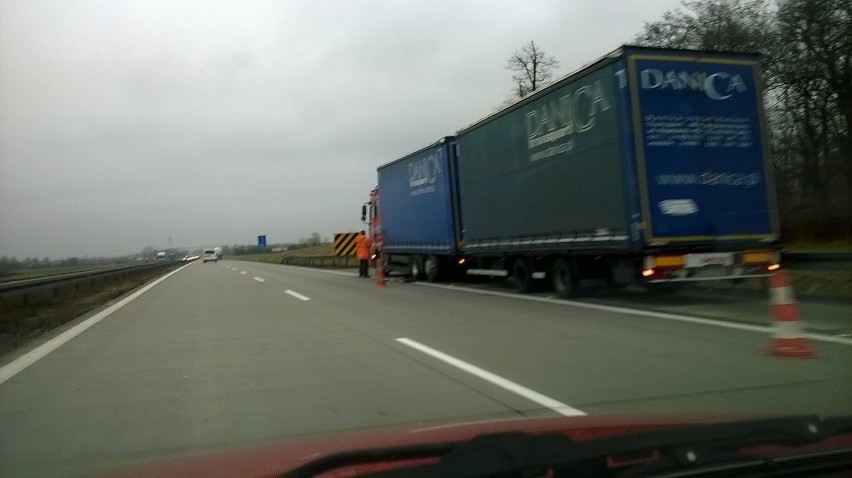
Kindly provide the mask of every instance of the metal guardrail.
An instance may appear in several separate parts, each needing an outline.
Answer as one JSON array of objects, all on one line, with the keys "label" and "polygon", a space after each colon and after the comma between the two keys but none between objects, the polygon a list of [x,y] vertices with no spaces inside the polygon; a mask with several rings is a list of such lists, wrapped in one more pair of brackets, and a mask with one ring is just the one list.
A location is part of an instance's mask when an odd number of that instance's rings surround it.
[{"label": "metal guardrail", "polygon": [[120,279],[125,279],[143,274],[173,268],[186,263],[181,261],[174,262],[160,262],[142,265],[125,266],[106,269],[96,269],[87,271],[0,283],[0,304],[7,305],[13,301],[26,306],[65,294],[76,293],[107,283]]},{"label": "metal guardrail", "polygon": [[852,252],[832,252],[810,251],[804,251],[788,252],[786,251],[781,253],[781,263],[784,267],[792,269],[815,270],[852,270]]},{"label": "metal guardrail", "polygon": [[281,264],[311,267],[330,267],[345,268],[358,266],[358,259],[354,256],[313,256],[309,257],[287,256],[283,256],[280,262]]}]

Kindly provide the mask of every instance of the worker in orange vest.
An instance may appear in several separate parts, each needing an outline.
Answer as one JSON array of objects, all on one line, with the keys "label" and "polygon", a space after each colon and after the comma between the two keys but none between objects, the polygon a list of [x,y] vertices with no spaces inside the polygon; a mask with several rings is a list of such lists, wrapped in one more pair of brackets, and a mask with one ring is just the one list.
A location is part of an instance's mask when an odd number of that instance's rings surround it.
[{"label": "worker in orange vest", "polygon": [[368,263],[370,256],[372,243],[366,235],[364,230],[362,230],[356,239],[356,254],[359,261],[359,277],[369,277],[368,270]]}]

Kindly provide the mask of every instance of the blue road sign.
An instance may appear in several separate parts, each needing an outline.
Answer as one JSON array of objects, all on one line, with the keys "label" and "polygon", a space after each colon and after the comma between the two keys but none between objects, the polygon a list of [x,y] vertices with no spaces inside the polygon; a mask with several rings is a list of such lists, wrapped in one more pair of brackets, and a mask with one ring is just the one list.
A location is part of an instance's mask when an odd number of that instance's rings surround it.
[{"label": "blue road sign", "polygon": [[257,238],[258,247],[261,248],[265,248],[266,246],[266,235],[259,235]]}]

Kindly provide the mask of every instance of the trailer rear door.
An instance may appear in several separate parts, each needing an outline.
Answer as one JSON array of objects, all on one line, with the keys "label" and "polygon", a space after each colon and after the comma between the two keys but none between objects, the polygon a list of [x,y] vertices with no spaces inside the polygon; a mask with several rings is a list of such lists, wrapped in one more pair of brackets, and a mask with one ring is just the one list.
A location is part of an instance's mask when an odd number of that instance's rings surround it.
[{"label": "trailer rear door", "polygon": [[628,56],[628,71],[641,205],[645,224],[645,240],[651,244],[668,242],[769,241],[777,239],[777,214],[767,151],[758,55],[678,54],[642,51]]}]

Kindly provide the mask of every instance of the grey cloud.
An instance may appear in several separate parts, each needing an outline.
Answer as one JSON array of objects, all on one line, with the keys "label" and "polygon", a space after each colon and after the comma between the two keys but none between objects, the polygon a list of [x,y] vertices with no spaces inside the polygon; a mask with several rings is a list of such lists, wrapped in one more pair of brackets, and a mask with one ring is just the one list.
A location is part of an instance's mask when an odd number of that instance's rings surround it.
[{"label": "grey cloud", "polygon": [[326,237],[337,231],[360,229],[358,209],[375,183],[375,168],[491,113],[510,91],[510,75],[503,68],[508,54],[532,39],[563,61],[563,74],[613,49],[666,10],[680,5],[678,0],[643,1],[421,2],[373,1],[126,2],[45,0],[0,2],[0,255],[24,257],[129,254],[148,246],[187,245],[249,243],[264,232],[272,242],[294,241],[315,231]]}]

